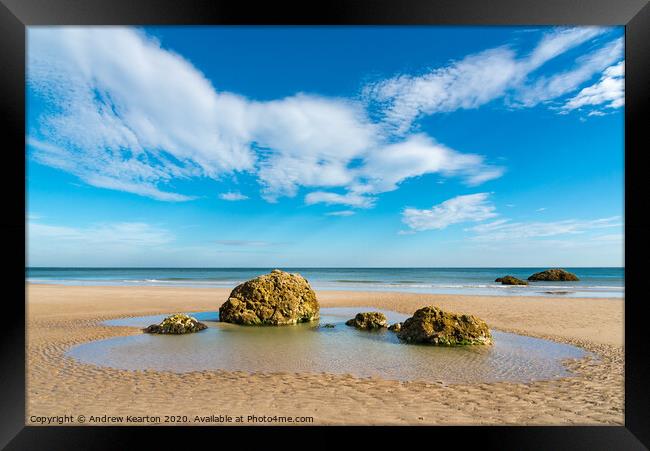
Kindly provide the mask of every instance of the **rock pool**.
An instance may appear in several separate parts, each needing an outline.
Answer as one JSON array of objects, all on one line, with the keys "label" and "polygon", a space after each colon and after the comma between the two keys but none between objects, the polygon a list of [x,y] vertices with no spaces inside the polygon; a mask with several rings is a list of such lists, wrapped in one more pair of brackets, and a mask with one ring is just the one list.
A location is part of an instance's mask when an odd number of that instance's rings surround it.
[{"label": "rock pool", "polygon": [[[182,372],[209,370],[226,370],[230,371],[352,374],[357,377],[376,377],[395,380],[414,380],[449,383],[511,381],[523,382],[570,376],[562,364],[563,359],[585,357],[587,352],[575,346],[493,330],[494,346],[438,347],[400,343],[394,333],[388,330],[362,331],[345,325],[345,321],[359,312],[372,310],[364,307],[348,308],[321,308],[321,321],[291,326],[269,327],[248,327],[218,322],[218,312],[188,313],[209,326],[206,330],[193,334],[169,336],[145,334],[113,338],[86,343],[72,347],[66,354],[83,363],[129,370],[152,370]],[[105,321],[107,325],[143,328],[151,324],[160,322],[167,314]],[[389,311],[377,310],[385,314],[390,323],[402,321],[409,316]],[[333,328],[319,326],[328,323],[335,324]]]}]

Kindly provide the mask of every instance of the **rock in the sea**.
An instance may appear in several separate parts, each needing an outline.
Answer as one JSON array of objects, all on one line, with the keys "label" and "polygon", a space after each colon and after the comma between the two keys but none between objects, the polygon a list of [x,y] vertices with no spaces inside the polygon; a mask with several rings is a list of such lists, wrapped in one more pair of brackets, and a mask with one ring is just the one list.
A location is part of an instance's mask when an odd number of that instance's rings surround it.
[{"label": "rock in the sea", "polygon": [[323,324],[319,327],[326,328],[334,328],[336,327],[335,324],[330,323],[327,323]]},{"label": "rock in the sea", "polygon": [[499,278],[496,279],[495,282],[499,282],[504,285],[525,285],[529,284],[527,282],[510,275],[506,275],[506,276]]},{"label": "rock in the sea", "polygon": [[245,325],[265,325],[272,326],[287,325],[311,321],[319,319],[319,305],[315,293],[306,279],[298,274],[291,274],[277,269],[269,273],[243,283],[232,290],[228,299],[219,309],[220,321]]},{"label": "rock in the sea", "polygon": [[354,327],[358,329],[380,329],[388,326],[387,319],[383,313],[377,312],[367,312],[363,313],[358,313],[354,318],[347,321],[346,325]]},{"label": "rock in the sea", "polygon": [[544,271],[536,273],[527,278],[530,281],[579,281],[579,278],[574,274],[569,272],[562,269],[549,269]]},{"label": "rock in the sea", "polygon": [[403,323],[399,322],[397,323],[395,323],[388,327],[388,330],[395,332],[399,332],[401,330],[402,326]]},{"label": "rock in the sea", "polygon": [[177,314],[166,317],[160,324],[153,324],[142,330],[147,333],[160,334],[184,334],[197,332],[205,329],[208,327],[194,318],[184,314]]},{"label": "rock in the sea", "polygon": [[433,306],[427,306],[416,311],[412,317],[407,319],[402,325],[401,329],[397,334],[398,338],[409,343],[419,343],[446,346],[483,344],[483,345],[492,344],[492,338],[488,326],[483,320],[470,315],[450,313]]}]

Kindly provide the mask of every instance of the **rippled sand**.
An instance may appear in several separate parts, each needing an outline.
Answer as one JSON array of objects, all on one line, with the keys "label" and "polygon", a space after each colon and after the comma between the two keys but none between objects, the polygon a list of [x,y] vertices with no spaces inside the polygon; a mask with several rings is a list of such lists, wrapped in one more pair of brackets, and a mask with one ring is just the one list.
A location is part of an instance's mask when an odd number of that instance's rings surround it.
[{"label": "rippled sand", "polygon": [[64,355],[73,345],[110,337],[141,334],[138,328],[105,326],[99,323],[108,319],[185,311],[213,311],[226,299],[229,289],[130,287],[85,287],[28,285],[27,424],[32,416],[71,415],[123,415],[188,415],[190,425],[196,416],[244,415],[295,417],[312,416],[315,424],[623,424],[623,299],[512,298],[403,294],[398,293],[318,292],[322,307],[365,306],[409,313],[424,305],[433,304],[452,311],[474,314],[484,318],[492,328],[578,345],[595,353],[598,357],[567,361],[565,366],[574,374],[561,379],[528,383],[491,383],[455,384],[389,381],[378,378],[362,379],[347,375],[286,373],[263,374],[217,371],[198,371],[181,374],[161,371],[134,371],[105,368],[80,363]]}]

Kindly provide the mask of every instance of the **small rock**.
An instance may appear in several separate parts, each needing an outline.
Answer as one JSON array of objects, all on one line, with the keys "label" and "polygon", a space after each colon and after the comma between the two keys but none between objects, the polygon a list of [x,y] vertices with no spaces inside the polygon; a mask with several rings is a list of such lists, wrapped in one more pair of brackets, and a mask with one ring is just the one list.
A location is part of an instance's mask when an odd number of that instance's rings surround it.
[{"label": "small rock", "polygon": [[395,323],[388,327],[388,330],[395,332],[399,332],[401,330],[403,322],[399,322],[397,323]]},{"label": "small rock", "polygon": [[499,282],[504,285],[528,285],[528,282],[524,281],[513,276],[507,275],[506,276],[499,278],[496,279],[495,282]]},{"label": "small rock", "polygon": [[160,324],[153,324],[142,330],[147,333],[158,334],[184,334],[197,332],[205,329],[208,327],[194,318],[184,314],[177,314],[166,317]]},{"label": "small rock", "polygon": [[565,269],[550,269],[540,272],[534,274],[527,278],[530,281],[579,281],[579,278],[574,274],[564,270]]},{"label": "small rock", "polygon": [[336,327],[335,324],[330,323],[327,323],[323,324],[319,327],[326,328],[334,328]]},{"label": "small rock", "polygon": [[347,321],[346,325],[354,327],[358,329],[378,329],[387,327],[387,319],[383,313],[377,312],[367,312],[363,313],[358,313],[354,318]]},{"label": "small rock", "polygon": [[417,310],[412,317],[407,319],[402,325],[401,329],[397,334],[398,338],[409,343],[418,343],[445,346],[485,344],[492,344],[492,338],[487,324],[482,320],[471,315],[450,313],[433,306],[429,306]]}]

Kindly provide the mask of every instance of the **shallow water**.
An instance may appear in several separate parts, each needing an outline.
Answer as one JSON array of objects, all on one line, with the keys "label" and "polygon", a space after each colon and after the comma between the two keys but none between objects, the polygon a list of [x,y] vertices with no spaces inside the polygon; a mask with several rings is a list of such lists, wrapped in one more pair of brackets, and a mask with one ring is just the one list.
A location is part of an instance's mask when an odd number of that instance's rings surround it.
[{"label": "shallow water", "polygon": [[[179,372],[219,370],[258,372],[286,372],[351,374],[358,377],[377,377],[394,380],[442,381],[446,383],[510,381],[526,381],[555,378],[570,375],[560,362],[565,358],[583,358],[587,353],[579,348],[546,340],[493,331],[494,346],[440,347],[404,344],[390,331],[360,331],[343,324],[358,312],[369,310],[362,308],[322,308],[320,324],[333,323],[335,328],[319,327],[319,322],[281,327],[247,327],[218,322],[218,312],[191,313],[210,327],[198,333],[178,336],[145,334],[107,339],[83,344],[71,348],[68,355],[84,363],[130,370],[142,370],[146,369]],[[160,322],[166,315],[109,320],[107,325],[141,327]],[[383,310],[391,323],[404,320],[408,316]]]}]

